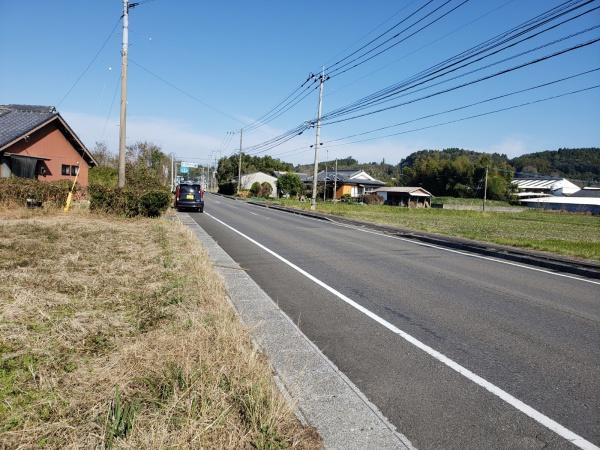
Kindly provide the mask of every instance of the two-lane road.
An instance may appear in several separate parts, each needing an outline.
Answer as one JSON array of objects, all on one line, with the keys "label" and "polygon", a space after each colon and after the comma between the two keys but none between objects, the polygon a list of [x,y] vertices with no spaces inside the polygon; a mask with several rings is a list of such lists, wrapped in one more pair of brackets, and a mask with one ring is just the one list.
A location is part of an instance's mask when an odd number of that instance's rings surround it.
[{"label": "two-lane road", "polygon": [[569,439],[584,449],[600,445],[600,286],[598,282],[462,254],[375,233],[263,208],[213,195],[207,195],[205,214],[192,214],[193,218],[231,255],[303,330],[306,334],[418,448],[574,448]]}]

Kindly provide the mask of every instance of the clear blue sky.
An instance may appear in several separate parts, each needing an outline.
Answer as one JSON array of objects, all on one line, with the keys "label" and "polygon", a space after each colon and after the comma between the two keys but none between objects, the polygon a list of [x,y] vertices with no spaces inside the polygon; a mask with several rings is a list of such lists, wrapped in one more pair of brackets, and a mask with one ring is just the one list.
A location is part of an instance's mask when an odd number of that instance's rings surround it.
[{"label": "clear blue sky", "polygon": [[[306,78],[308,74],[391,25],[406,13],[394,14],[405,5],[413,9],[424,1],[380,1],[368,2],[333,0],[324,2],[254,1],[213,2],[154,0],[130,11],[130,58],[212,106],[239,120],[222,115],[177,91],[131,63],[129,74],[129,142],[147,138],[184,158],[206,158],[221,146],[226,132],[239,127],[266,112]],[[90,147],[98,140],[104,140],[113,151],[117,149],[121,27],[117,28],[97,60],[64,101],[58,103],[90,61],[119,19],[121,8],[120,0],[53,1],[39,0],[22,1],[0,0],[0,103],[55,105]],[[352,155],[362,161],[396,162],[411,152],[425,148],[461,147],[477,150],[517,154],[561,147],[600,146],[600,89],[479,119],[384,139],[329,148],[329,158]],[[382,56],[325,84],[324,112],[407,77],[527,19],[560,2],[547,0],[471,0],[446,18]],[[377,115],[343,124],[323,127],[322,142],[450,108],[600,66],[600,43],[473,87]],[[600,83],[600,71],[571,81],[482,106],[398,128],[401,131]],[[314,93],[289,113],[246,137],[246,144],[258,143],[315,116],[317,99]],[[490,60],[492,61],[600,23],[599,10]],[[312,132],[270,152],[273,156],[304,145],[304,149],[281,155],[282,159],[297,163],[311,161]],[[600,28],[535,53],[541,55],[600,35]],[[237,145],[237,135],[226,151]],[[532,54],[515,61],[532,59]]]}]

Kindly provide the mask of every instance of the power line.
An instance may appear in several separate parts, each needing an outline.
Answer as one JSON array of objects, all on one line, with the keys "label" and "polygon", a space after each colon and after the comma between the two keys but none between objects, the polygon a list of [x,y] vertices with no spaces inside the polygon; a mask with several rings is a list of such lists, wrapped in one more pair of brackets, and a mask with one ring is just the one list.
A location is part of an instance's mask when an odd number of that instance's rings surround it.
[{"label": "power line", "polygon": [[[434,24],[465,4],[471,0],[463,0],[463,1],[438,17],[429,22],[425,25],[401,39],[367,58],[359,61],[359,59],[365,56],[389,41],[396,38],[398,34],[373,48],[359,57],[354,59],[330,72],[330,77],[336,77],[353,69],[361,65],[390,50],[394,47],[404,42]],[[453,0],[447,0],[444,4],[412,25],[411,27],[435,12]],[[358,61],[357,63],[347,67],[350,63]],[[410,28],[409,26],[406,30]]]},{"label": "power line", "polygon": [[450,32],[445,34],[402,56],[354,80],[339,88],[329,92],[328,96],[335,94],[344,89],[351,86],[357,82],[362,80],[400,61],[405,59],[410,56],[462,30],[495,12],[516,1],[517,0],[508,0],[500,5],[493,8],[478,16],[474,19],[461,25]]},{"label": "power line", "polygon": [[569,91],[564,93],[551,96],[510,106],[472,115],[449,121],[438,123],[423,127],[403,131],[376,137],[358,140],[345,143],[331,145],[330,147],[342,146],[376,140],[388,137],[391,137],[429,129],[460,122],[490,115],[511,110],[560,98],[600,88],[600,84],[596,84],[585,88]]},{"label": "power line", "polygon": [[354,134],[340,138],[329,140],[329,143],[369,134],[387,129],[393,128],[426,119],[454,112],[487,103],[519,94],[531,91],[563,82],[599,71],[600,71],[600,67],[596,67],[588,70],[564,77],[518,90],[491,97],[475,102],[446,110],[421,116],[417,118],[401,122]]},{"label": "power line", "polygon": [[246,124],[245,122],[232,115],[225,112],[207,103],[203,100],[183,89],[166,79],[147,68],[142,65],[129,57],[129,61],[138,67],[167,85],[181,93],[191,99],[216,112],[230,119],[242,124]]},{"label": "power line", "polygon": [[[326,114],[326,118],[335,116],[361,109],[367,106],[372,106],[380,101],[417,86],[479,61],[498,52],[509,48],[516,44],[512,44],[494,52],[440,74],[440,72],[491,50],[539,27],[578,8],[595,0],[588,0],[583,4],[567,11],[558,11],[558,15],[548,18],[548,13],[537,16],[542,22],[535,23],[530,20],[514,28],[465,51],[414,75],[406,80],[375,92],[352,103]],[[594,8],[552,26],[534,35],[535,36],[575,19],[594,10]],[[533,36],[522,38],[518,43],[525,41]],[[526,25],[532,25],[528,28],[521,30]],[[511,37],[509,34],[519,31]],[[434,78],[430,76],[437,74]]]},{"label": "power line", "polygon": [[[555,52],[534,59],[499,71],[492,74],[488,75],[445,89],[414,99],[364,113],[333,121],[329,119],[330,115],[325,115],[328,124],[338,123],[374,114],[393,109],[444,94],[494,78],[550,59],[594,44],[600,40],[600,38],[596,38]],[[342,115],[340,113],[335,115]]]},{"label": "power line", "polygon": [[120,16],[98,50],[90,61],[84,69],[75,80],[70,87],[57,104],[57,106],[60,106],[73,90],[89,70],[95,62],[113,35],[117,28],[120,22],[121,18]]}]

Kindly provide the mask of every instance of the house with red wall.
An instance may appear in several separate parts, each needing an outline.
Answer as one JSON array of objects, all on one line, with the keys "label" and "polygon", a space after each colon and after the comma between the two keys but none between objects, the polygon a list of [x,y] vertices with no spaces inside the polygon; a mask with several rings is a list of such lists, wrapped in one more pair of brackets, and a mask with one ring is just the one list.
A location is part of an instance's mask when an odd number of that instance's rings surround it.
[{"label": "house with red wall", "polygon": [[77,182],[84,187],[88,185],[88,169],[97,165],[90,152],[71,128],[54,107],[46,106],[22,105],[0,105],[0,177],[13,177],[34,178],[42,181],[73,180],[79,171]]}]

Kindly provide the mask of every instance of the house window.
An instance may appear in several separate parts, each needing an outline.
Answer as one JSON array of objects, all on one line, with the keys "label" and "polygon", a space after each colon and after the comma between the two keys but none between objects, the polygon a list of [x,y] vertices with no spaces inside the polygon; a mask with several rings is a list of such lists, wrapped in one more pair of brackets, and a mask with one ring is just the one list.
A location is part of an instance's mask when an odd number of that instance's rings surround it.
[{"label": "house window", "polygon": [[77,165],[67,165],[63,164],[62,166],[61,173],[64,176],[73,176],[77,175],[79,168]]}]

